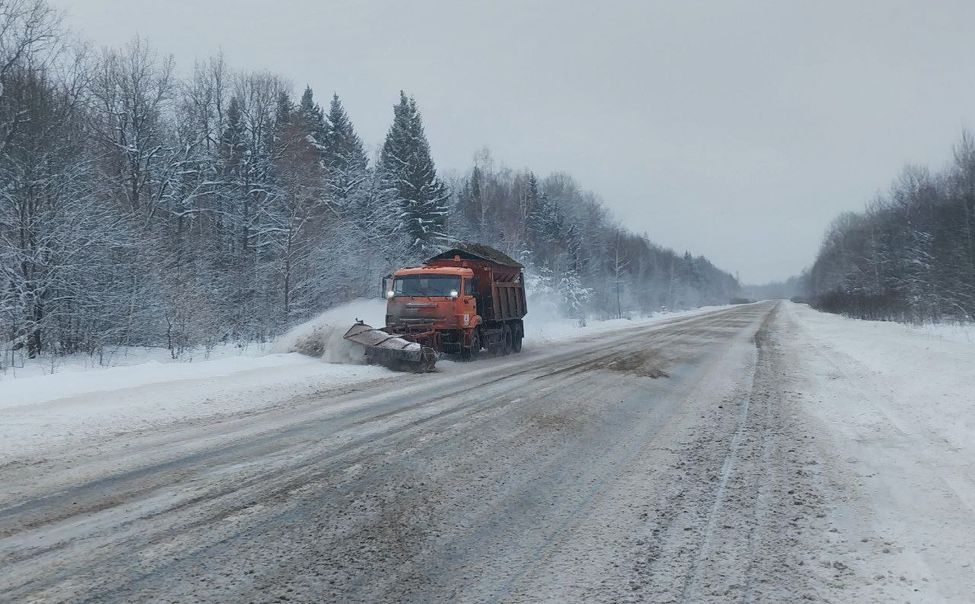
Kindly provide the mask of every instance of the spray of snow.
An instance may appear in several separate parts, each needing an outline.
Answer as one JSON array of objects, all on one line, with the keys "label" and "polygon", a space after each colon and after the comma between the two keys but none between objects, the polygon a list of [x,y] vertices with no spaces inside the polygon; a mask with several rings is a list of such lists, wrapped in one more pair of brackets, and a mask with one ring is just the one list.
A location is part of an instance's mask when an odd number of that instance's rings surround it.
[{"label": "spray of snow", "polygon": [[364,363],[363,347],[343,339],[344,334],[358,319],[375,327],[381,327],[385,322],[385,301],[377,299],[359,299],[330,309],[312,319],[293,328],[278,339],[272,347],[272,352],[281,353],[296,352],[332,363]]}]

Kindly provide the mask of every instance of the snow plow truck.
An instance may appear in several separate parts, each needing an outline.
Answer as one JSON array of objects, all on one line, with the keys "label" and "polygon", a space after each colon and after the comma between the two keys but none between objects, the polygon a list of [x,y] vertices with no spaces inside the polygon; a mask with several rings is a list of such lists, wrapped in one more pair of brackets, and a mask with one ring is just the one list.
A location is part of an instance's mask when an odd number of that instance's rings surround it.
[{"label": "snow plow truck", "polygon": [[484,349],[498,356],[521,352],[524,333],[524,318],[527,313],[523,266],[503,253],[488,246],[476,244],[459,244],[426,260],[421,266],[401,268],[383,279],[383,291],[387,300],[386,325],[380,330],[358,321],[346,334],[345,338],[363,345],[369,361],[400,370],[432,371],[440,353],[459,355],[462,360],[475,360]]}]

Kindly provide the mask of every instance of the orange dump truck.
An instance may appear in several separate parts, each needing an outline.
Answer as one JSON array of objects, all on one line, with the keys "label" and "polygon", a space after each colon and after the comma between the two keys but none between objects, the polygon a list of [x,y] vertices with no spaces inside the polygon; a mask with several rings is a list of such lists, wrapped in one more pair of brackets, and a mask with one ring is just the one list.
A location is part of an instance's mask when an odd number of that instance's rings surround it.
[{"label": "orange dump truck", "polygon": [[[406,360],[407,353],[396,352],[409,349],[403,342],[419,344],[420,349],[459,355],[465,359],[475,359],[483,348],[500,355],[520,352],[524,335],[523,319],[527,311],[522,265],[504,254],[487,246],[472,244],[460,244],[428,259],[422,266],[399,269],[383,281],[387,301],[386,326],[381,330],[390,337],[378,346],[388,350],[369,350],[377,347],[359,336],[367,326],[360,325],[357,333],[348,338],[366,345],[366,354],[374,361],[393,366],[405,365],[421,371],[432,369],[432,364]],[[372,341],[377,339],[373,332]]]}]

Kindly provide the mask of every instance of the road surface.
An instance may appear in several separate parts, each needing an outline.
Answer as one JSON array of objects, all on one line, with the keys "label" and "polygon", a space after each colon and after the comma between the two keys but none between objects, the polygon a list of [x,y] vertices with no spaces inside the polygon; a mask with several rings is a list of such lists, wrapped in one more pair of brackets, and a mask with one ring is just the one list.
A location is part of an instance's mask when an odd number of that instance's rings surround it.
[{"label": "road surface", "polygon": [[9,601],[132,602],[435,601],[580,601],[595,602],[772,601],[817,599],[819,577],[809,543],[825,528],[822,486],[810,440],[783,394],[774,332],[778,305],[772,302],[741,306],[514,356],[446,366],[443,373],[392,377],[296,399],[272,409],[111,439],[0,468],[0,600]]}]

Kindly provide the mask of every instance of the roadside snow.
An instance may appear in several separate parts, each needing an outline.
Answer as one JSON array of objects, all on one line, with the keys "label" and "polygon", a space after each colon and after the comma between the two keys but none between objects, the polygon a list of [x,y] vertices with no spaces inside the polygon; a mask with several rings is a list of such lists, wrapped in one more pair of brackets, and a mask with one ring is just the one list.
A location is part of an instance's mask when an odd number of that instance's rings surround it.
[{"label": "roadside snow", "polygon": [[[297,397],[392,375],[386,368],[362,365],[362,350],[341,338],[357,318],[377,327],[385,322],[385,305],[383,300],[359,300],[330,310],[285,334],[265,352],[260,347],[218,349],[210,360],[172,361],[161,352],[131,349],[111,360],[120,366],[93,366],[87,359],[69,359],[61,363],[53,375],[41,365],[0,374],[0,464],[66,443],[131,431],[156,429],[171,424],[267,409]],[[544,351],[555,345],[570,345],[574,339],[706,312],[715,307],[638,319],[591,322],[582,328],[576,322],[547,312],[539,304],[526,321],[525,351]],[[468,371],[466,364],[453,363],[441,362],[452,372]]]},{"label": "roadside snow", "polygon": [[259,357],[230,358],[192,363],[164,363],[149,361],[138,365],[115,367],[79,372],[70,372],[5,380],[0,383],[0,410],[7,410],[64,399],[77,399],[84,395],[106,395],[111,392],[138,389],[154,385],[173,385],[183,381],[206,381],[210,384],[215,384],[222,379],[266,370],[279,372],[310,364],[311,360],[296,354],[272,354]]},{"label": "roadside snow", "polygon": [[154,363],[79,373],[66,373],[0,382],[0,466],[10,457],[88,437],[128,431],[152,429],[169,424],[271,407],[288,399],[355,382],[380,378],[388,375],[384,369],[370,366],[330,364],[295,353],[249,358],[226,359],[196,363],[164,364]]},{"label": "roadside snow", "polygon": [[46,354],[35,360],[18,355],[14,364],[7,358],[0,368],[0,385],[5,381],[40,376],[67,373],[97,372],[116,367],[126,367],[150,363],[161,364],[183,364],[243,357],[255,357],[267,354],[272,346],[268,343],[231,343],[219,345],[211,349],[200,348],[186,351],[177,359],[173,359],[169,350],[164,347],[119,346],[106,348],[101,355],[90,355],[82,353],[63,356],[51,357]]},{"label": "roadside snow", "polygon": [[[274,407],[292,398],[354,383],[388,377],[386,369],[360,364],[361,351],[354,350],[341,337],[357,317],[374,321],[378,305],[368,299],[338,307],[288,333],[272,346],[270,354],[256,346],[239,351],[236,357],[231,350],[218,349],[214,359],[189,362],[172,361],[152,350],[129,349],[126,355],[111,359],[121,366],[93,366],[84,359],[67,359],[52,375],[36,365],[5,373],[0,381],[0,464],[35,451],[86,438],[160,427],[164,425]],[[322,349],[317,359],[296,352],[312,338],[319,338]]]},{"label": "roadside snow", "polygon": [[525,349],[530,350],[548,346],[569,340],[640,326],[651,325],[662,321],[711,312],[728,307],[716,306],[702,307],[690,310],[657,313],[651,316],[603,320],[597,321],[589,320],[582,326],[577,319],[571,319],[561,316],[554,308],[529,300],[530,312],[525,321]]},{"label": "roadside snow", "polygon": [[945,326],[915,327],[892,323],[860,321],[814,311],[808,307],[788,303],[781,306],[782,341],[792,358],[792,386],[804,409],[825,429],[830,445],[823,458],[835,460],[834,475],[837,491],[832,521],[841,540],[835,544],[859,579],[851,579],[859,595],[849,601],[969,602],[975,590],[975,414],[975,335],[969,328]]}]

